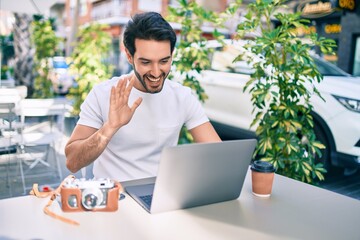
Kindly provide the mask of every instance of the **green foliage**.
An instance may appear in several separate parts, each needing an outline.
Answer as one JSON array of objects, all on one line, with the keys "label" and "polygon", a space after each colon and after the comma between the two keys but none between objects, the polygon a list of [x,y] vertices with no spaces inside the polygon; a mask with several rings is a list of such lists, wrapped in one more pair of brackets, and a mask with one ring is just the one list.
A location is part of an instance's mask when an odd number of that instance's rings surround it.
[{"label": "green foliage", "polygon": [[71,71],[74,75],[77,86],[71,88],[67,96],[73,100],[73,109],[72,114],[77,116],[80,112],[80,107],[83,102],[94,85],[106,80],[111,76],[112,66],[104,62],[109,53],[111,46],[111,35],[106,30],[108,27],[104,25],[93,23],[79,31],[77,43],[72,54],[72,64],[70,67]]},{"label": "green foliage", "polygon": [[10,67],[6,65],[1,65],[1,79],[9,79],[9,78],[11,79],[13,75],[13,67]]},{"label": "green foliage", "polygon": [[8,64],[8,60],[15,57],[15,55],[13,43],[14,39],[13,38],[13,33],[12,33],[8,35],[0,35],[0,50],[2,54],[2,59],[0,59],[0,60],[2,64],[0,65],[6,65]]},{"label": "green foliage", "polygon": [[[332,49],[335,45],[334,41],[319,37],[315,34],[308,36],[306,41],[297,37],[294,31],[296,27],[306,27],[307,20],[301,19],[299,13],[290,14],[284,13],[276,13],[283,1],[262,1],[258,0],[248,5],[248,10],[245,21],[239,24],[237,28],[238,37],[242,37],[245,33],[254,32],[262,32],[244,47],[256,55],[264,55],[263,61],[256,61],[250,57],[248,61],[253,63],[255,70],[243,91],[250,91],[252,98],[253,110],[256,116],[251,125],[258,125],[256,131],[259,140],[255,154],[263,160],[273,163],[277,169],[277,173],[312,184],[316,179],[323,180],[326,171],[321,163],[315,163],[315,155],[321,156],[320,149],[326,148],[323,144],[317,141],[313,129],[314,125],[312,116],[310,114],[313,107],[310,102],[311,95],[315,94],[321,97],[315,85],[321,82],[322,76],[317,69],[314,62],[308,52],[316,45],[324,52],[332,54]],[[273,28],[270,19],[273,16],[281,23],[279,27]],[[265,25],[261,22],[265,18]]]},{"label": "green foliage", "polygon": [[56,36],[52,26],[51,21],[40,18],[32,22],[32,41],[35,46],[35,51],[34,66],[36,73],[34,84],[34,88],[33,97],[38,98],[49,98],[55,96],[52,88],[52,84],[49,73],[51,67],[50,62],[50,58],[56,54],[56,49],[61,39]]},{"label": "green foliage", "polygon": [[0,58],[1,64],[1,79],[5,79],[12,78],[14,69],[10,66],[8,66],[9,62],[8,62],[10,59],[15,57],[15,55],[13,43],[13,33],[12,33],[8,35],[0,35],[0,42],[1,60]]},{"label": "green foliage", "polygon": [[[218,15],[211,11],[206,11],[194,1],[188,2],[185,0],[178,0],[180,6],[176,8],[169,7],[169,13],[167,20],[171,22],[175,22],[181,24],[180,40],[174,52],[173,63],[175,67],[176,75],[179,75],[182,81],[183,85],[190,87],[197,95],[200,101],[204,102],[208,97],[204,91],[196,77],[200,72],[210,66],[210,62],[208,56],[211,50],[205,48],[205,41],[207,40],[203,34],[202,25],[211,23],[214,26],[220,26],[222,22]],[[184,143],[193,142],[191,135],[187,133],[187,131],[183,129],[180,138],[179,142]],[[211,34],[213,38],[221,39],[223,36],[215,29]]]}]

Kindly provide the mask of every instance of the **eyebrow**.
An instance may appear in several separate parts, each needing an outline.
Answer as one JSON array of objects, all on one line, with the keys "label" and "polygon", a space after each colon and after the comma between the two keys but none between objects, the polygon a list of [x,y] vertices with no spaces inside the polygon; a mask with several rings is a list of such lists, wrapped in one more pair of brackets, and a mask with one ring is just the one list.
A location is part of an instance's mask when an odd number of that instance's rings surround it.
[{"label": "eyebrow", "polygon": [[[140,57],[139,59],[138,57],[138,60],[143,61],[152,61],[152,60]],[[171,56],[167,56],[167,57],[161,59],[158,61],[168,60],[172,57]]]}]

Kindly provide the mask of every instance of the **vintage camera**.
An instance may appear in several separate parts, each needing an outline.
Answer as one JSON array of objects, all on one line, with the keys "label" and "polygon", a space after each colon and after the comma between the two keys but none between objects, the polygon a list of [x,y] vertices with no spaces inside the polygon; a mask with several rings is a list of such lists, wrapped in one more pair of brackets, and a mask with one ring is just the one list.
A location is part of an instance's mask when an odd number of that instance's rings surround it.
[{"label": "vintage camera", "polygon": [[116,211],[118,208],[118,202],[120,189],[122,189],[120,183],[113,181],[109,179],[94,179],[90,180],[82,179],[70,179],[62,185],[60,190],[62,210],[66,212],[87,211]]}]

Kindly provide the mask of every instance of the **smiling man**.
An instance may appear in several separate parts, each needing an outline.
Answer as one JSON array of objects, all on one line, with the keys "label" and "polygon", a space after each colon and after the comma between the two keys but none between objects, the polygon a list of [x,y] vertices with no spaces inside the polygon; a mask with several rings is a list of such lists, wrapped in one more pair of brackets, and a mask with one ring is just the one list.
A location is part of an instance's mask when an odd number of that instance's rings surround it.
[{"label": "smiling man", "polygon": [[[134,71],[135,75],[139,81],[134,82],[134,87],[141,91],[152,93],[157,93],[161,91],[165,82],[165,80],[170,71],[172,59],[169,44],[168,42],[162,41],[135,39],[135,45],[138,50],[133,55],[126,50],[128,61],[132,64]],[[154,48],[157,54],[154,59]]]},{"label": "smiling man", "polygon": [[65,148],[66,164],[70,171],[75,172],[94,162],[93,172],[95,178],[110,178],[120,181],[156,176],[161,152],[164,147],[177,145],[181,128],[185,125],[192,135],[195,142],[210,142],[221,141],[205,114],[203,109],[196,96],[194,96],[190,88],[185,87],[178,83],[166,80],[171,68],[173,53],[176,41],[175,33],[169,24],[158,13],[150,12],[135,15],[128,23],[124,35],[124,44],[128,61],[132,65],[134,70],[131,74],[111,79],[95,86],[91,91],[81,107],[80,118]]}]

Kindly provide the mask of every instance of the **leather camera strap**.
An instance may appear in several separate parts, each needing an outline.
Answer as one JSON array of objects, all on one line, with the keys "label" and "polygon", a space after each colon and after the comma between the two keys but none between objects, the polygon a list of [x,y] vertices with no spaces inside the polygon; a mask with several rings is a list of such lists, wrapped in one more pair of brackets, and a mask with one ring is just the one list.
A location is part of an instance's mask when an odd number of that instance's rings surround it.
[{"label": "leather camera strap", "polygon": [[39,198],[45,198],[51,195],[50,199],[43,209],[44,213],[54,218],[64,222],[67,223],[75,225],[80,225],[79,223],[75,221],[65,217],[59,215],[53,212],[49,209],[54,200],[56,199],[59,194],[60,196],[60,190],[63,185],[69,180],[67,179],[72,179],[76,178],[72,175],[70,175],[64,179],[61,183],[55,190],[47,192],[40,192],[37,183],[34,183],[33,186],[32,190],[30,191],[30,195],[33,195]]}]

